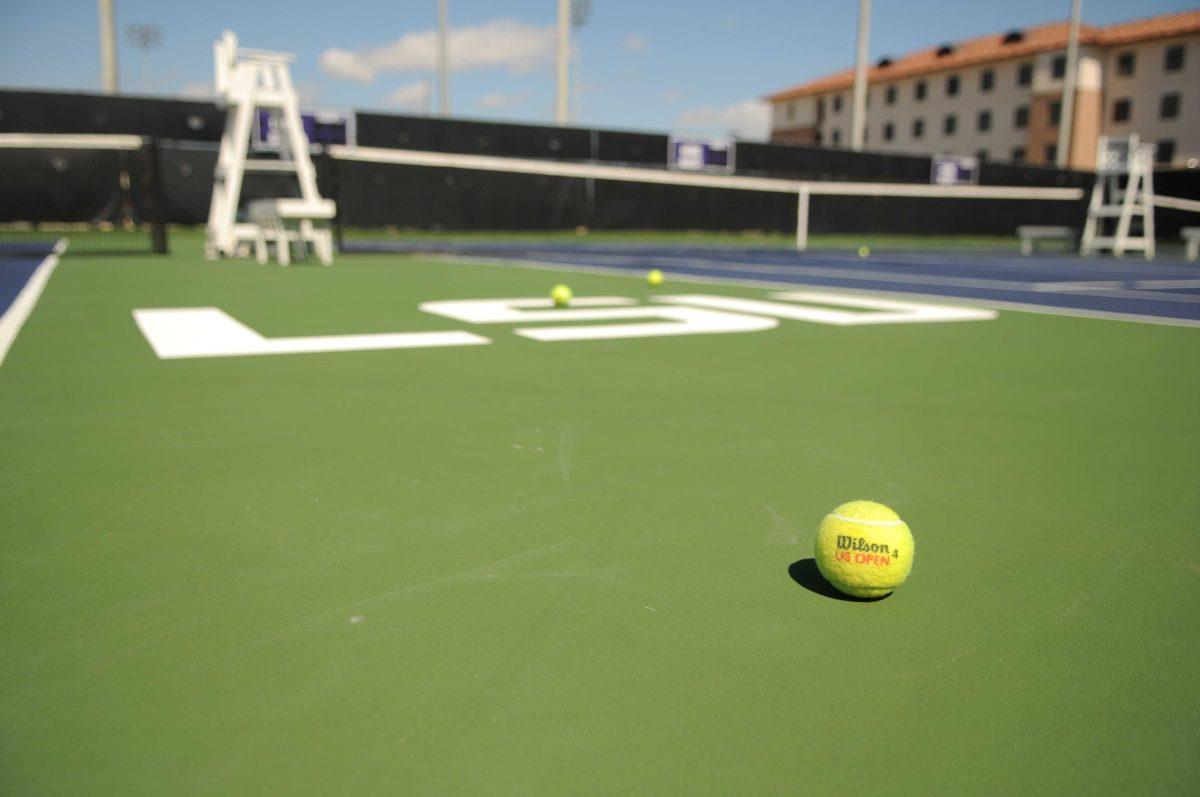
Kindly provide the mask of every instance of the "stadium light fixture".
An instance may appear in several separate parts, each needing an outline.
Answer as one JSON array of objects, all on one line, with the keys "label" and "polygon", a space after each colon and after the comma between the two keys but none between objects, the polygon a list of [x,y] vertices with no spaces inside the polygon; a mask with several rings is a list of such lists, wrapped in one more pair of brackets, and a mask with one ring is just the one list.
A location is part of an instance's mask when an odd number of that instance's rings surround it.
[{"label": "stadium light fixture", "polygon": [[590,18],[593,5],[592,0],[573,0],[571,6],[571,23],[573,28],[578,29],[586,25]]},{"label": "stadium light fixture", "polygon": [[150,52],[158,49],[162,46],[163,36],[161,27],[155,24],[141,23],[126,25],[125,32],[126,41],[141,53],[141,80],[143,93],[148,91],[148,79],[147,60]]}]

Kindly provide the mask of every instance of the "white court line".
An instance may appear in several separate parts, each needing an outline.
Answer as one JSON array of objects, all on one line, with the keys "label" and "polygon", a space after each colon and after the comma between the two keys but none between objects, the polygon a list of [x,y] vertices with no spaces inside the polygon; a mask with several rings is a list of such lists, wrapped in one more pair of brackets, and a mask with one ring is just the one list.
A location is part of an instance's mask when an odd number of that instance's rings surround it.
[{"label": "white court line", "polygon": [[1200,296],[1188,294],[1171,293],[1166,291],[1160,291],[1125,289],[1108,289],[1095,291],[1095,295],[1101,295],[1107,298],[1111,297],[1125,299],[1157,301],[1167,303],[1188,303],[1193,304],[1200,303]]},{"label": "white court line", "polygon": [[[1107,311],[1071,308],[980,298],[954,297],[905,291],[883,291],[839,286],[835,289],[822,285],[810,285],[800,282],[783,282],[774,280],[668,273],[668,279],[679,282],[713,285],[735,285],[759,288],[763,287],[795,290],[797,286],[832,292],[846,292],[879,297],[909,297],[956,306],[964,304],[1038,314],[1102,320],[1111,320],[1169,326],[1200,327],[1200,321],[1196,320]],[[507,266],[546,271],[574,271],[645,280],[644,272],[637,269],[585,265],[561,262],[533,261],[510,257],[491,257],[411,252],[403,255],[434,261],[472,265]]]},{"label": "white court line", "polygon": [[[1035,292],[1061,293],[1074,292],[1118,292],[1127,293],[1133,290],[1151,291],[1158,290],[1183,289],[1200,288],[1200,280],[1172,280],[1151,279],[1147,280],[1119,281],[1089,281],[1034,283],[1031,288]],[[1129,294],[1130,298],[1145,298],[1148,294],[1142,294],[1138,297],[1134,294]]]},{"label": "white court line", "polygon": [[[704,266],[742,272],[791,275],[866,281],[877,281],[921,285],[948,285],[959,287],[1012,290],[1037,290],[1038,283],[980,278],[915,274],[908,272],[896,272],[834,266],[804,266],[780,264],[762,264],[691,257],[680,255],[655,255],[642,257],[647,262],[669,270],[671,261],[690,267]],[[603,260],[620,263],[628,263],[630,258],[617,255],[588,255],[588,260]],[[529,253],[551,257],[559,253],[531,249]]]},{"label": "white court line", "polygon": [[1117,290],[1123,289],[1126,284],[1122,281],[1074,281],[1070,282],[1056,282],[1034,283],[1028,288],[1034,292],[1063,293],[1070,292],[1083,292]]},{"label": "white court line", "polygon": [[8,352],[24,324],[32,312],[51,275],[57,266],[60,256],[66,249],[66,240],[60,240],[55,246],[52,254],[48,256],[39,264],[14,301],[0,319],[0,365],[2,365]]},{"label": "white court line", "polygon": [[1162,290],[1200,288],[1200,279],[1167,280],[1154,279],[1150,280],[1139,280],[1131,283],[1131,287],[1137,289],[1155,289]]},{"label": "white court line", "polygon": [[[678,263],[687,267],[707,267],[746,273],[777,274],[838,279],[852,281],[884,282],[917,286],[944,286],[1041,293],[1057,293],[1119,291],[1127,287],[1126,281],[1110,280],[1055,282],[1036,282],[974,277],[931,275],[835,266],[812,266],[728,261],[682,255],[633,255],[648,264],[670,271],[670,263]],[[594,262],[628,263],[630,258],[622,255],[599,254],[595,255],[581,255]],[[534,256],[552,259],[562,253],[532,248],[528,252]],[[1150,298],[1130,295],[1118,298]],[[1185,280],[1173,280],[1169,282],[1189,282]],[[1146,283],[1161,281],[1146,279]]]}]

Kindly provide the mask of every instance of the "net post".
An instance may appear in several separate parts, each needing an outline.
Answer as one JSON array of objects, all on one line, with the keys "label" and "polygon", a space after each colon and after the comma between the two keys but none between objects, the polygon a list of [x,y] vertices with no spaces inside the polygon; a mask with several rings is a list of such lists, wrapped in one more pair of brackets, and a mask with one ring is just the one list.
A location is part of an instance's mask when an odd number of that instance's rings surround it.
[{"label": "net post", "polygon": [[146,137],[143,147],[146,154],[148,211],[151,233],[151,249],[156,254],[167,254],[169,250],[166,223],[165,198],[161,177],[162,173],[159,143],[157,137]]},{"label": "net post", "polygon": [[323,145],[319,156],[325,167],[325,173],[328,177],[327,191],[328,195],[335,203],[335,213],[333,218],[330,222],[334,239],[334,246],[338,253],[344,253],[344,241],[342,219],[342,199],[340,193],[337,159],[331,153],[328,146]]},{"label": "net post", "polygon": [[796,249],[801,252],[806,251],[808,244],[808,224],[810,192],[807,184],[802,184],[797,193]]}]

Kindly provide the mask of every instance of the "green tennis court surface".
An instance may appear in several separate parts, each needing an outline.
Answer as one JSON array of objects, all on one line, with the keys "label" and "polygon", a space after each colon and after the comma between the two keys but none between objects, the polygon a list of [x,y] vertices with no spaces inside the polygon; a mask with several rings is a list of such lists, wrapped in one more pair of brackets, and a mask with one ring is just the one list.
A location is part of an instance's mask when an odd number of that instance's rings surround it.
[{"label": "green tennis court surface", "polygon": [[[451,263],[388,255],[341,257],[331,269],[204,262],[195,241],[180,241],[170,259],[66,255],[0,369],[0,793],[1189,793],[1199,787],[1200,536],[1200,334],[1190,328],[1002,311],[995,318],[842,325],[734,312],[731,317],[776,323],[760,330],[593,340],[540,340],[517,331],[671,321],[667,318],[467,322],[419,305],[501,299],[546,296],[554,282],[569,282],[577,297],[626,297],[628,308],[661,308],[667,293],[790,304],[769,289],[669,280],[655,292],[637,277]],[[913,528],[918,555],[909,583],[878,603],[840,601],[810,573],[814,527],[836,504],[867,497],[892,505]],[[132,311],[212,307],[267,341],[401,333],[464,332],[488,343],[247,356],[158,356]],[[808,298],[805,306],[861,316],[876,309]],[[206,327],[188,339],[194,352],[228,339]]]}]

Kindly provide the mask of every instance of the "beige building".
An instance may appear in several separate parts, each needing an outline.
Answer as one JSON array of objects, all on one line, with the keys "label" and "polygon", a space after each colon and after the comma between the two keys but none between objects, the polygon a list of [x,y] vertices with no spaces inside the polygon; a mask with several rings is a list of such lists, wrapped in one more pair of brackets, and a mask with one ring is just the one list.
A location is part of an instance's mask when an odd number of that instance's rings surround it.
[{"label": "beige building", "polygon": [[[953,43],[895,58],[881,58],[868,72],[868,100],[865,149],[878,152],[977,155],[983,159],[1048,164],[1055,160],[1065,72],[1068,27],[1065,21]],[[1156,160],[1163,165],[1195,166],[1200,158],[1200,9],[1104,27],[1081,26],[1078,79],[1069,160],[1072,168],[1093,168],[1099,135],[1125,136],[1134,133],[1156,146]],[[847,70],[772,94],[772,142],[835,147],[849,146],[853,70]]]}]

